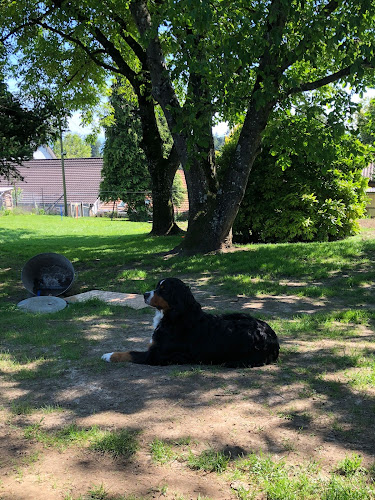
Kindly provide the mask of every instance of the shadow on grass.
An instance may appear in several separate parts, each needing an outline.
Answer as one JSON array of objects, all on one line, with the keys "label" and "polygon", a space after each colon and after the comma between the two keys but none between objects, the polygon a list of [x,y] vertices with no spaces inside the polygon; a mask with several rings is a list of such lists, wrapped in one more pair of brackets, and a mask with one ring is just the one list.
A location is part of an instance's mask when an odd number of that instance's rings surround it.
[{"label": "shadow on grass", "polygon": [[[22,268],[28,259],[41,252],[55,252],[63,254],[72,262],[78,277],[73,292],[96,288],[142,293],[163,275],[183,277],[206,277],[203,287],[214,286],[220,288],[220,292],[233,296],[240,294],[251,296],[261,293],[270,295],[293,294],[301,293],[308,297],[329,301],[330,297],[343,298],[353,306],[371,302],[375,272],[372,265],[375,255],[375,240],[363,240],[357,237],[335,242],[266,245],[262,244],[245,247],[245,251],[215,255],[184,257],[178,255],[166,260],[162,254],[173,248],[181,241],[180,236],[152,237],[146,232],[152,228],[148,225],[133,226],[129,223],[103,222],[97,226],[93,223],[86,226],[80,221],[60,226],[55,218],[29,218],[44,222],[34,229],[2,228],[0,256],[6,270],[2,269],[4,294],[9,296],[16,292],[16,299],[20,298],[18,285]],[[142,270],[142,276],[130,273],[124,275],[123,270]],[[295,283],[282,283],[284,278],[291,278]],[[49,223],[53,228],[49,232]]]}]

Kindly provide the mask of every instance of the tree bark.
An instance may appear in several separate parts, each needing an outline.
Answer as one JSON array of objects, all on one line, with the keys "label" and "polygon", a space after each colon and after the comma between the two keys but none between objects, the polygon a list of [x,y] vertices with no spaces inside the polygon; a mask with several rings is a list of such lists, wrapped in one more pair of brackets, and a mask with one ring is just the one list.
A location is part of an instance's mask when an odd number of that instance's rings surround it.
[{"label": "tree bark", "polygon": [[176,223],[174,219],[174,209],[172,199],[172,190],[173,182],[179,163],[178,154],[173,146],[170,156],[162,162],[158,163],[151,174],[152,182],[153,219],[153,224],[151,234],[157,236],[178,234],[182,231]]},{"label": "tree bark", "polygon": [[[128,34],[126,22],[113,12],[111,12],[114,22],[118,23],[122,36],[141,63],[141,70],[137,72],[130,67],[112,40],[105,35],[97,26],[92,26],[92,34],[111,57],[118,68],[108,68],[105,63],[101,63],[104,68],[114,70],[115,74],[121,74],[130,82],[137,97],[143,136],[141,146],[144,151],[147,161],[147,165],[152,181],[153,209],[153,225],[151,233],[155,235],[168,235],[180,231],[174,219],[174,214],[172,198],[172,184],[179,164],[179,160],[175,151],[165,159],[163,153],[163,142],[158,129],[155,113],[155,102],[152,98],[152,88],[147,63],[147,56],[142,46]],[[81,23],[90,21],[82,12],[78,5],[73,7]],[[92,52],[88,50],[88,54],[97,64],[98,60]],[[60,8],[63,2],[59,1]]]},{"label": "tree bark", "polygon": [[163,143],[158,129],[153,101],[145,97],[140,92],[137,94],[138,100],[143,137],[142,138],[141,145],[147,160],[147,166],[151,177],[152,185],[153,218],[151,234],[157,236],[169,235],[176,234],[181,231],[175,221],[172,197],[172,187],[175,175],[180,162],[175,146],[174,145],[168,157],[164,159],[163,150]]},{"label": "tree bark", "polygon": [[[188,230],[183,241],[176,250],[189,254],[218,251],[231,244],[231,229],[244,195],[252,166],[260,149],[261,135],[266,126],[270,114],[277,100],[277,90],[272,98],[264,92],[262,86],[264,76],[258,76],[254,86],[247,110],[246,117],[232,161],[222,182],[218,185],[214,162],[214,155],[212,143],[210,97],[209,92],[201,91],[203,82],[199,74],[191,73],[185,106],[181,107],[170,78],[159,39],[155,34],[148,38],[148,44],[146,49],[147,63],[150,73],[153,97],[161,105],[176,145],[185,174],[189,195],[189,219]],[[141,36],[149,35],[152,29],[150,13],[147,8],[147,0],[134,0],[131,5],[131,10]],[[266,49],[260,61],[259,75],[269,75],[268,87],[271,82],[276,90],[282,73],[281,69],[275,66],[271,52]],[[199,141],[200,137],[195,137],[195,146],[191,148],[191,138],[196,132],[193,125],[181,127],[183,113],[197,109],[194,124],[203,123],[203,127],[198,129],[203,136],[204,141]],[[276,24],[284,23],[285,12],[278,8],[278,1],[274,0],[272,9],[277,11]],[[269,32],[275,26],[270,23]],[[259,95],[263,101],[261,105]]]}]

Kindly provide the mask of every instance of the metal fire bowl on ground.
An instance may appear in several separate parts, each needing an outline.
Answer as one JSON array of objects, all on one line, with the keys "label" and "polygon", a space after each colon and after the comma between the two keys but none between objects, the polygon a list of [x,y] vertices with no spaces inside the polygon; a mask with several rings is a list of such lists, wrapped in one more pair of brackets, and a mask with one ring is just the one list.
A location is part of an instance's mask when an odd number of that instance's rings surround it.
[{"label": "metal fire bowl on ground", "polygon": [[49,252],[39,254],[31,258],[24,266],[22,270],[21,277],[23,284],[28,291],[34,295],[39,296],[58,296],[68,291],[71,287],[73,283],[75,274],[72,263],[65,256],[55,253]]}]

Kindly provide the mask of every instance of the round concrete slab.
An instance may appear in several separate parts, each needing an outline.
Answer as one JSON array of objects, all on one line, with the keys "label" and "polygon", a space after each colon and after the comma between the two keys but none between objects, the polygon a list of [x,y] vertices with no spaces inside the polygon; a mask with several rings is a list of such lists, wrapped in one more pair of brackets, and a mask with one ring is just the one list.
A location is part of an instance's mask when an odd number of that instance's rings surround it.
[{"label": "round concrete slab", "polygon": [[19,302],[17,306],[21,309],[28,312],[35,313],[51,313],[59,311],[65,308],[67,304],[66,301],[58,297],[52,296],[35,296],[37,297],[32,297]]}]

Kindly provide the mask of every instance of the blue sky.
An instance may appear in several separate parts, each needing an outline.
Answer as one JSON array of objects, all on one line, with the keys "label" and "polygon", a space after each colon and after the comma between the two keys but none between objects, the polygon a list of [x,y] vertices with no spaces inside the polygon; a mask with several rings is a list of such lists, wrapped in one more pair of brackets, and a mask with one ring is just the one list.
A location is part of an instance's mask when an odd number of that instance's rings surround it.
[{"label": "blue sky", "polygon": [[[82,136],[88,135],[91,131],[91,126],[85,126],[85,127],[81,125],[81,121],[80,112],[75,112],[68,122],[69,131],[73,133],[77,133]],[[229,131],[227,123],[222,122],[213,128],[214,134],[221,135],[226,135]],[[99,139],[104,141],[104,132],[99,135]]]}]

